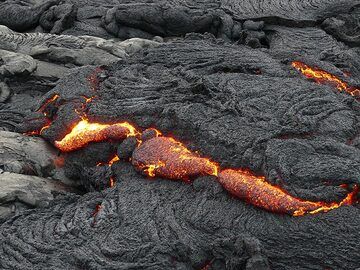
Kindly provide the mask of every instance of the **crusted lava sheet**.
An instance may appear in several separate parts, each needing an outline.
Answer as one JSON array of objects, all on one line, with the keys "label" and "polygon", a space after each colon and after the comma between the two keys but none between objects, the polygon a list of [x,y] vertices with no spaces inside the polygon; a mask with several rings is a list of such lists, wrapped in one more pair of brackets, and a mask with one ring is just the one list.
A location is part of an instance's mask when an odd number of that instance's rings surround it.
[{"label": "crusted lava sheet", "polygon": [[[194,1],[186,0],[162,1],[113,0],[15,1],[5,0],[0,5],[0,127],[7,130],[0,141],[1,196],[0,205],[0,269],[194,269],[198,270],[243,269],[250,270],[267,269],[357,269],[360,265],[360,216],[359,197],[360,175],[360,61],[359,37],[360,2],[352,0],[261,1],[249,0]],[[69,195],[67,186],[77,183],[77,191]]]}]

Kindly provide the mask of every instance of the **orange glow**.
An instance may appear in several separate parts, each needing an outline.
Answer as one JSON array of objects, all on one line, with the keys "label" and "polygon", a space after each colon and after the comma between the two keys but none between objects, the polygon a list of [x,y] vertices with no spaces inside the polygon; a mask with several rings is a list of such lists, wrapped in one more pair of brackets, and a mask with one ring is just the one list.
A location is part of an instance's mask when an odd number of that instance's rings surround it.
[{"label": "orange glow", "polygon": [[48,99],[39,109],[38,111],[43,112],[49,104],[50,104],[56,100],[60,97],[59,95],[55,94],[52,98]]},{"label": "orange glow", "polygon": [[81,96],[85,99],[85,103],[90,103],[96,96],[89,97],[83,96]]},{"label": "orange glow", "polygon": [[97,166],[102,166],[107,164],[110,168],[111,167],[113,163],[120,160],[118,156],[116,154],[113,158],[106,163],[102,162],[97,163]]},{"label": "orange glow", "polygon": [[293,67],[299,71],[306,77],[310,79],[314,79],[316,82],[324,84],[325,83],[329,83],[335,85],[339,91],[344,91],[353,96],[359,96],[360,94],[360,89],[357,89],[353,87],[351,87],[345,82],[340,79],[334,75],[323,70],[317,68],[313,68],[303,63],[298,61],[294,61],[293,63],[292,61],[292,67]]},{"label": "orange glow", "polygon": [[132,161],[133,165],[145,172],[148,176],[152,177],[159,176],[171,179],[186,180],[192,177],[200,175],[218,175],[218,165],[206,158],[201,157],[187,149],[184,145],[170,137],[155,137],[144,142],[134,151]]},{"label": "orange glow", "polygon": [[76,150],[85,146],[91,142],[98,142],[111,139],[116,140],[120,140],[130,136],[135,136],[137,133],[136,129],[133,126],[126,122],[111,124],[90,123],[87,119],[84,119],[79,122],[72,128],[71,132],[66,135],[63,139],[59,141],[55,141],[55,146],[63,152],[67,152]]},{"label": "orange glow", "polygon": [[330,203],[305,201],[294,197],[281,189],[268,183],[263,176],[257,176],[247,170],[240,169],[238,170],[229,169],[222,171],[219,175],[219,181],[224,187],[228,191],[237,197],[244,199],[252,205],[265,209],[272,212],[289,214],[295,216],[300,216],[306,214],[313,214],[321,212],[325,212],[339,207],[342,205],[348,205],[354,202],[359,188],[355,188],[341,203]]},{"label": "orange glow", "polygon": [[[308,212],[311,214],[315,214],[321,212],[327,212],[334,209],[338,208],[341,206],[350,205],[354,204],[357,200],[357,195],[359,191],[359,188],[356,184],[352,192],[347,195],[345,199],[338,203],[335,202],[327,204],[325,203],[320,202],[317,204],[320,204],[319,208],[315,210]],[[298,216],[304,214],[300,212],[296,212],[295,211],[294,216]]]},{"label": "orange glow", "polygon": [[[356,202],[356,198],[359,191],[358,186],[340,202],[334,202],[330,203],[306,201],[292,196],[282,189],[267,182],[264,176],[257,176],[245,169],[228,169],[220,171],[220,167],[214,162],[207,158],[202,157],[199,153],[191,151],[180,142],[170,137],[161,137],[161,132],[157,130],[156,135],[157,136],[140,143],[134,151],[131,160],[132,164],[139,170],[143,171],[147,175],[151,177],[156,176],[174,180],[181,180],[185,181],[201,175],[210,175],[217,176],[218,181],[224,186],[224,188],[237,197],[245,200],[253,205],[272,212],[288,214],[295,216],[301,216],[307,214],[314,214],[322,212],[326,212],[344,205],[350,205]],[[108,140],[121,140],[131,136],[137,136],[142,135],[130,124],[125,122],[110,124],[92,123],[84,116],[61,141],[55,141],[55,146],[64,152],[73,151],[84,147],[91,142],[98,142]],[[119,160],[119,156],[115,155],[106,163],[98,163],[98,166],[107,164],[109,167],[115,162]],[[109,187],[115,186],[115,180],[112,176],[109,181]],[[48,124],[41,129],[40,133],[51,125]],[[340,185],[345,189],[348,185]]]},{"label": "orange glow", "polygon": [[109,187],[111,188],[114,187],[115,183],[115,181],[114,177],[110,177],[109,183]]},{"label": "orange glow", "polygon": [[108,164],[110,165],[108,166],[112,166],[113,163],[120,160],[118,156],[116,154],[115,157],[110,160]]}]

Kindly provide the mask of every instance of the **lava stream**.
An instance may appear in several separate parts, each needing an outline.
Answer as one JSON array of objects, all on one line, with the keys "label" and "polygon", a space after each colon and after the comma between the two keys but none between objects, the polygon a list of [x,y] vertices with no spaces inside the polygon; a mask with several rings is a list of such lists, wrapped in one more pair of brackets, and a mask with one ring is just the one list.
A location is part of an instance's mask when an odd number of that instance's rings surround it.
[{"label": "lava stream", "polygon": [[135,136],[137,133],[136,129],[131,125],[129,123],[125,122],[110,124],[91,123],[87,119],[83,119],[75,125],[71,132],[66,135],[63,139],[59,141],[55,141],[55,146],[62,151],[65,152],[73,151],[81,148],[85,146],[91,142],[98,142],[111,139],[116,140],[120,140],[130,136]]},{"label": "lava stream", "polygon": [[[224,187],[228,191],[234,195],[249,202],[253,205],[272,212],[281,213],[286,213],[295,216],[300,216],[306,214],[313,214],[321,212],[326,212],[344,205],[348,205],[353,204],[356,200],[356,196],[359,190],[357,186],[343,201],[330,203],[306,201],[292,196],[280,188],[272,185],[266,181],[265,177],[255,175],[249,171],[244,169],[228,169],[222,170],[216,163],[193,152],[188,149],[181,143],[170,137],[158,137],[160,133],[158,131],[155,137],[150,138],[140,143],[134,151],[132,157],[132,163],[137,169],[142,171],[151,177],[157,176],[169,179],[187,181],[192,178],[201,175],[211,175],[216,176],[218,180]],[[129,136],[135,136],[139,135],[138,131],[131,125],[127,122],[111,124],[90,123],[87,119],[83,119],[60,141],[55,141],[55,145],[62,151],[72,151],[84,147],[90,142],[97,142],[112,139],[119,140],[124,139]],[[115,155],[107,164],[111,166],[113,162],[119,160],[119,157]],[[112,188],[115,182],[111,177],[109,184]]]},{"label": "lava stream", "polygon": [[142,143],[133,153],[132,162],[133,165],[143,171],[148,175],[152,177],[159,176],[170,179],[187,180],[191,177],[202,175],[218,175],[218,166],[213,162],[206,158],[201,157],[187,149],[184,145],[170,137],[156,137]]},{"label": "lava stream", "polygon": [[344,91],[353,96],[360,96],[360,89],[355,88],[350,86],[345,82],[340,79],[334,75],[323,70],[316,68],[311,67],[303,63],[298,61],[294,61],[293,63],[292,61],[292,66],[303,74],[307,78],[315,80],[316,82],[324,84],[325,83],[329,83],[335,85],[338,90],[340,91]]},{"label": "lava stream", "polygon": [[344,205],[349,205],[355,201],[355,196],[358,191],[357,187],[340,203],[335,203],[314,202],[302,200],[294,197],[284,191],[278,187],[274,186],[267,182],[263,176],[256,176],[248,170],[241,169],[237,170],[230,169],[226,169],[219,174],[219,181],[224,187],[228,191],[235,196],[245,200],[253,205],[267,210],[272,212],[281,213],[285,213],[296,216],[300,216],[308,213],[313,214],[321,212],[326,212]]}]

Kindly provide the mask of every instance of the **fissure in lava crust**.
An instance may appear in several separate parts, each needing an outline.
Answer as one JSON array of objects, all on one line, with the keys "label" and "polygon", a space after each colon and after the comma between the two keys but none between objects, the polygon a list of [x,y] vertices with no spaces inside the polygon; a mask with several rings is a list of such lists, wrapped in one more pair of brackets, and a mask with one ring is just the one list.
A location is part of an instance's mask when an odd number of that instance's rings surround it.
[{"label": "fissure in lava crust", "polygon": [[[336,202],[328,203],[319,201],[317,202],[302,200],[291,195],[282,189],[267,182],[264,176],[258,176],[248,170],[243,168],[231,169],[221,169],[218,164],[189,150],[180,142],[171,137],[160,137],[161,132],[156,131],[156,136],[152,138],[142,141],[138,138],[138,145],[134,151],[132,157],[131,162],[136,169],[151,177],[157,176],[167,179],[187,181],[201,175],[211,175],[216,177],[216,178],[228,192],[245,201],[257,207],[276,213],[289,214],[295,216],[301,216],[307,214],[313,214],[329,211],[345,205],[355,204],[358,191],[358,186],[355,185],[354,189],[340,202]],[[91,142],[97,142],[109,140],[122,140],[130,136],[140,138],[141,133],[133,126],[127,122],[108,124],[89,122],[84,116],[63,139],[54,142],[55,146],[60,150],[64,152],[73,151],[84,147]],[[116,155],[107,163],[109,167],[120,158]],[[115,180],[112,176],[109,180],[109,187],[114,186]],[[104,165],[100,163],[97,165]]]},{"label": "fissure in lava crust", "polygon": [[324,84],[330,84],[336,86],[336,88],[340,91],[344,91],[351,95],[355,97],[359,97],[360,95],[360,89],[350,86],[345,82],[336,76],[321,69],[312,67],[304,63],[298,61],[294,61],[293,63],[292,61],[292,66],[300,72],[306,77],[310,79],[312,79],[319,83]]}]

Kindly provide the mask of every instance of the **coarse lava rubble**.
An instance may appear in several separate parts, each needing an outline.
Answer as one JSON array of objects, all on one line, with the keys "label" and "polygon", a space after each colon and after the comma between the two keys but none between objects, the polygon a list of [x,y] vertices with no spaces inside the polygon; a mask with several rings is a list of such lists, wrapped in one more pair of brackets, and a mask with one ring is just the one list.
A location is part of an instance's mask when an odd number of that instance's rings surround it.
[{"label": "coarse lava rubble", "polygon": [[[359,70],[360,57],[354,33],[339,34],[339,20],[348,14],[352,18],[345,22],[353,27],[358,15],[357,1],[292,1],[285,9],[284,0],[268,1],[213,1],[204,2],[174,1],[171,6],[163,1],[142,2],[128,1],[121,4],[88,1],[89,7],[67,1],[40,5],[42,12],[30,7],[27,12],[34,13],[32,21],[3,19],[2,23],[17,31],[25,31],[27,24],[55,34],[81,36],[82,51],[97,48],[105,55],[119,43],[83,38],[84,30],[103,39],[138,37],[150,39],[160,35],[165,41],[135,49],[135,53],[110,58],[104,66],[88,66],[83,62],[63,73],[49,92],[50,82],[46,81],[46,92],[31,112],[20,107],[10,99],[5,105],[2,127],[17,126],[17,132],[42,137],[57,149],[64,162],[61,166],[66,178],[80,180],[85,194],[58,194],[46,204],[17,214],[0,225],[0,268],[9,269],[304,269],[357,269],[360,265],[359,245],[360,211],[357,193],[360,179]],[[52,57],[55,49],[45,43],[45,56],[36,62],[48,61],[60,65]],[[18,109],[19,115],[15,120],[5,121],[9,111],[15,114]],[[22,5],[12,6],[6,1],[3,9],[17,10]],[[39,38],[57,38],[41,34]],[[70,52],[65,43],[61,49]]]}]

